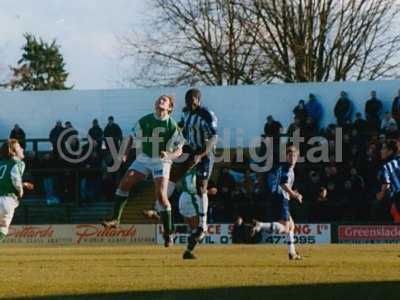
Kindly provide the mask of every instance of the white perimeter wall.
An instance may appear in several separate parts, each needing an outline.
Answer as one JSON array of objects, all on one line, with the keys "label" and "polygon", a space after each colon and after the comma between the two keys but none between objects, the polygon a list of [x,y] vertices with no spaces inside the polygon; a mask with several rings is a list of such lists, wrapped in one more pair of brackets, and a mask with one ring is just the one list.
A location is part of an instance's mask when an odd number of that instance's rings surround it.
[{"label": "white perimeter wall", "polygon": [[[50,130],[54,125],[55,120],[70,121],[83,137],[91,126],[92,119],[98,118],[102,127],[106,124],[108,115],[113,115],[117,123],[122,127],[124,134],[128,133],[138,118],[152,110],[154,101],[162,93],[173,95],[177,98],[177,108],[174,114],[174,118],[179,118],[187,88],[152,88],[150,89],[92,90],[78,91],[80,90],[45,92],[0,92],[0,139],[7,138],[14,124],[18,123],[25,131],[28,138],[47,138]],[[200,87],[203,94],[203,103],[214,111],[219,120],[219,128],[230,130],[231,134],[231,146],[238,145],[235,136],[236,129],[241,129],[243,133],[244,145],[248,145],[251,139],[258,137],[263,130],[266,116],[271,114],[286,127],[291,123],[293,116],[292,111],[299,99],[308,100],[308,94],[313,92],[324,108],[323,126],[335,121],[332,111],[341,90],[345,90],[355,105],[355,111],[364,112],[364,104],[371,90],[376,90],[379,98],[383,101],[385,110],[390,110],[393,97],[400,87],[400,80],[391,81],[335,82],[329,83],[275,84],[258,86]]]}]

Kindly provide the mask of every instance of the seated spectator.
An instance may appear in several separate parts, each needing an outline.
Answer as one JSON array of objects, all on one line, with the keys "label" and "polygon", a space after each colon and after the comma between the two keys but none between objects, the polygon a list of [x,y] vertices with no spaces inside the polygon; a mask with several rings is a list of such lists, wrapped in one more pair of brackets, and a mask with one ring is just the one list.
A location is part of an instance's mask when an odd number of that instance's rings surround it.
[{"label": "seated spectator", "polygon": [[249,225],[244,223],[242,216],[238,216],[235,221],[234,224],[232,232],[232,242],[235,244],[244,244],[253,243],[253,238],[251,235],[251,230],[252,226]]},{"label": "seated spectator", "polygon": [[334,110],[335,118],[336,116],[338,126],[339,126],[343,127],[346,121],[351,121],[352,116],[353,108],[352,102],[348,99],[347,93],[344,91],[342,91],[338,100],[335,106]]},{"label": "seated spectator", "polygon": [[26,147],[26,137],[25,133],[21,127],[17,124],[15,124],[13,129],[11,131],[9,137],[10,139],[13,138],[17,140],[22,148],[25,149]]},{"label": "seated spectator", "polygon": [[[80,191],[81,195],[81,203],[84,204],[90,202],[97,202],[101,200],[101,194],[102,170],[102,158],[100,152],[94,150],[90,155],[82,164],[83,169],[84,168],[83,172],[80,177],[80,181],[81,187]],[[87,150],[82,152],[86,153]]]},{"label": "seated spectator", "polygon": [[222,170],[217,183],[218,190],[218,194],[222,200],[224,206],[226,211],[226,215],[228,216],[232,216],[233,214],[233,200],[234,192],[236,189],[236,182],[234,178],[230,173],[228,168],[224,167]]},{"label": "seated spectator", "polygon": [[368,134],[368,126],[367,121],[363,119],[361,113],[357,112],[359,113],[356,113],[356,119],[354,123],[354,129],[356,129],[359,134],[364,135],[364,136]]},{"label": "seated spectator", "polygon": [[381,132],[385,134],[387,138],[391,139],[396,138],[398,127],[397,128],[397,123],[394,118],[393,118],[389,112],[386,112],[384,118],[382,122],[382,125]]},{"label": "seated spectator", "polygon": [[43,171],[41,172],[42,176],[43,186],[45,197],[47,205],[52,205],[59,204],[60,200],[57,194],[56,187],[57,173],[52,172],[50,171],[55,169],[60,168],[53,153],[46,153],[41,161],[41,167],[40,167]]}]

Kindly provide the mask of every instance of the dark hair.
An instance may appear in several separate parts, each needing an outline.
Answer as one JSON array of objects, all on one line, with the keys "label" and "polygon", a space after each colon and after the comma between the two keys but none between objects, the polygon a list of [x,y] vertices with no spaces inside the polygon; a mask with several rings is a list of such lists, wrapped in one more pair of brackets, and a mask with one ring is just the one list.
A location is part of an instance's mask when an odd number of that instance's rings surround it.
[{"label": "dark hair", "polygon": [[193,98],[195,97],[199,99],[200,101],[201,99],[201,94],[200,90],[196,89],[190,89],[186,92],[185,97],[185,103],[188,104],[192,99]]},{"label": "dark hair", "polygon": [[109,120],[114,120],[114,117],[113,116],[109,116],[108,119]]},{"label": "dark hair", "polygon": [[387,141],[385,144],[385,146],[388,150],[394,152],[392,153],[397,153],[398,150],[397,145],[395,141]]}]

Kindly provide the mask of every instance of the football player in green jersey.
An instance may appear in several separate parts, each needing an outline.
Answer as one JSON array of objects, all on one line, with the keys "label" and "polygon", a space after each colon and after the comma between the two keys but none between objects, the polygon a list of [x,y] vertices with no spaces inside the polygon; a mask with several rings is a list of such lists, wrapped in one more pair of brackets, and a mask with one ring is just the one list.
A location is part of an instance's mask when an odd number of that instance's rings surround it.
[{"label": "football player in green jersey", "polygon": [[23,182],[22,178],[25,168],[25,164],[22,160],[24,159],[24,150],[16,139],[10,139],[1,146],[0,153],[0,241],[5,239],[16,208],[19,204],[19,199],[23,197],[24,189],[28,189],[30,190],[34,188],[32,184],[27,182]]},{"label": "football player in green jersey", "polygon": [[166,248],[172,244],[172,223],[171,206],[167,194],[167,189],[172,161],[182,154],[182,148],[184,140],[180,133],[176,121],[170,116],[174,107],[174,98],[169,96],[163,95],[158,98],[155,103],[155,111],[141,118],[133,129],[131,140],[137,147],[137,154],[136,158],[121,181],[115,195],[115,207],[113,216],[111,220],[102,222],[105,227],[117,227],[120,221],[124,206],[126,205],[130,190],[138,183],[151,174],[155,183],[155,187],[157,198],[161,207],[160,212],[164,227],[164,238]]}]

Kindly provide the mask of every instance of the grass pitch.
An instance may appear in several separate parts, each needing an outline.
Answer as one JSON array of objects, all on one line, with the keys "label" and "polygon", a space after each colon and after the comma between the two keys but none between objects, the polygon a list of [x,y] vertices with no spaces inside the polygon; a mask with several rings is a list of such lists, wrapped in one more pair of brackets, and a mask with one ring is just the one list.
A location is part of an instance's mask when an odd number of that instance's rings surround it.
[{"label": "grass pitch", "polygon": [[189,299],[226,299],[230,300],[243,299],[271,299],[275,300],[296,299],[381,299],[400,299],[400,245],[346,245],[312,246],[298,247],[305,259],[301,261],[288,261],[286,247],[262,245],[252,246],[217,246],[199,247],[196,252],[198,261],[183,261],[181,257],[183,248],[176,246],[170,249],[165,249],[160,246],[48,247],[22,247],[0,246],[0,299],[113,299]]}]

